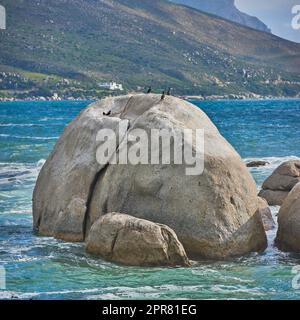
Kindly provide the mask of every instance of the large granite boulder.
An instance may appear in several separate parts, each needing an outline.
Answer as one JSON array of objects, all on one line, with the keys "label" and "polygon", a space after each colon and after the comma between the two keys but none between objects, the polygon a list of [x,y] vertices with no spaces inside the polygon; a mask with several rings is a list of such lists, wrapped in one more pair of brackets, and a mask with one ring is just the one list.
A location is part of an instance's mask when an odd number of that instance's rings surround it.
[{"label": "large granite boulder", "polygon": [[278,248],[284,251],[296,252],[300,253],[300,183],[298,183],[292,190],[281,206],[278,216],[278,229],[277,236],[275,242]]},{"label": "large granite boulder", "polygon": [[293,188],[300,180],[300,160],[290,160],[292,161],[287,161],[282,164],[273,172],[271,176],[266,179],[262,186],[262,190],[260,191],[259,196],[267,200],[268,204],[272,206],[277,205],[281,206],[283,202]]},{"label": "large granite boulder", "polygon": [[[34,191],[33,204],[34,227],[39,235],[56,236],[63,240],[82,241],[86,239],[94,222],[108,212],[120,212],[168,226],[174,230],[190,257],[223,258],[264,250],[267,242],[262,220],[258,210],[258,200],[254,181],[240,157],[230,144],[225,140],[203,111],[188,102],[169,96],[162,101],[160,95],[151,94],[146,94],[108,98],[92,104],[86,109],[67,127],[41,171]],[[204,171],[196,175],[187,175],[187,163],[175,164],[173,157],[169,164],[130,164],[126,165],[105,163],[100,165],[96,160],[96,155],[99,145],[96,138],[98,131],[105,128],[113,130],[119,137],[119,144],[115,146],[115,154],[119,154],[126,133],[135,139],[137,129],[144,129],[150,137],[150,129],[164,129],[172,133],[182,132],[186,129],[204,129]],[[196,148],[195,140],[190,145],[195,154]],[[77,212],[72,211],[74,202],[78,204]],[[127,129],[125,133],[118,130],[120,126]]]},{"label": "large granite boulder", "polygon": [[90,253],[101,257],[110,261],[127,265],[140,266],[189,266],[190,264],[183,247],[179,241],[174,231],[165,225],[157,224],[143,219],[139,219],[126,214],[114,213],[109,213],[98,219],[92,226],[87,239],[86,250]]}]

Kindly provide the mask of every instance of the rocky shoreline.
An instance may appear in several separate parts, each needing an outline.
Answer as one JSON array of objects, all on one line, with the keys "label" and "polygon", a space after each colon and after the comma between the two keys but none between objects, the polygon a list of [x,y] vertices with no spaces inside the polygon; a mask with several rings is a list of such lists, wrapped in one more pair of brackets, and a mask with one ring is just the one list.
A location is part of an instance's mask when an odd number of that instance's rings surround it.
[{"label": "rocky shoreline", "polygon": [[289,99],[287,100],[294,99],[299,99],[300,95],[298,95],[294,97],[290,97],[280,96],[281,97],[276,96],[272,96],[270,95],[266,96],[254,94],[240,95],[232,94],[228,94],[230,95],[221,95],[203,96],[199,95],[185,96],[181,97],[184,99],[191,100],[204,100],[202,101],[209,100],[266,100],[285,99]]},{"label": "rocky shoreline", "polygon": [[1,98],[0,96],[0,102],[16,102],[21,101],[19,102],[26,101],[81,101],[92,100],[96,100],[94,99],[82,99],[70,97],[71,98],[62,98],[40,97],[32,97],[23,99],[11,98]]},{"label": "rocky shoreline", "polygon": [[[274,100],[278,99],[283,100],[288,100],[299,99],[300,95],[293,97],[279,96],[281,97],[275,96],[263,96],[254,94],[244,95],[240,95],[231,94],[227,95],[215,95],[209,96],[195,95],[177,96],[184,100],[200,100],[204,101],[223,100]],[[99,100],[99,97],[84,97],[80,98],[68,97],[45,97],[29,97],[24,99],[10,98],[0,97],[0,102],[28,101],[87,101],[87,100],[91,101],[95,101]],[[109,97],[111,96],[106,96]]]}]

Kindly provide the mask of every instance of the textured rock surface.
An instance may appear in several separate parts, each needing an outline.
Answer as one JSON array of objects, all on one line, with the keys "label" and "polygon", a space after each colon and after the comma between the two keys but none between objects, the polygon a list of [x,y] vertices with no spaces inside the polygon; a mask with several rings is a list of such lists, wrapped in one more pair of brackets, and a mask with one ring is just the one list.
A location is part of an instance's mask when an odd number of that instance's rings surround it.
[{"label": "textured rock surface", "polygon": [[258,195],[259,195],[259,197],[263,198],[267,201],[270,206],[281,206],[286,197],[288,196],[289,192],[290,191],[286,191],[268,190],[261,190]]},{"label": "textured rock surface", "polygon": [[262,218],[263,224],[266,231],[268,231],[274,229],[276,226],[276,224],[273,218],[272,213],[270,209],[266,200],[259,197],[259,208],[258,210]]},{"label": "textured rock surface", "polygon": [[298,183],[292,190],[287,197],[283,203],[278,215],[278,231],[276,239],[276,244],[278,248],[284,251],[300,252],[300,183]]},{"label": "textured rock surface", "polygon": [[190,266],[189,261],[182,245],[179,241],[174,231],[167,226],[154,223],[143,219],[139,219],[125,214],[115,213],[110,213],[103,216],[96,221],[91,228],[87,241],[86,249],[89,253],[100,256],[107,260],[127,265],[142,266]]},{"label": "textured rock surface", "polygon": [[263,184],[261,192],[260,191],[259,196],[267,200],[269,205],[281,205],[292,189],[300,180],[300,160],[293,160],[282,163]]},{"label": "textured rock surface", "polygon": [[[93,104],[82,112],[66,129],[40,173],[34,193],[33,202],[34,227],[40,235],[54,236],[59,234],[59,238],[73,241],[74,235],[69,226],[74,223],[76,227],[76,239],[79,241],[87,236],[92,224],[104,214],[111,212],[122,212],[157,223],[164,224],[173,229],[189,255],[193,257],[223,258],[263,250],[266,246],[266,238],[261,217],[258,211],[258,203],[254,181],[240,157],[227,141],[223,138],[209,119],[200,109],[185,101],[169,96],[162,102],[159,95],[150,94],[109,98]],[[144,129],[149,133],[152,128],[180,132],[184,129],[205,129],[205,138],[204,171],[202,175],[186,176],[186,165],[176,165],[172,162],[168,165],[99,165],[95,158],[97,148],[96,135],[99,129],[110,128],[115,131],[120,123],[127,126],[129,134],[134,135],[134,129]],[[82,203],[81,209],[75,214],[68,209],[74,201]],[[111,111],[110,117],[104,117],[103,112]],[[77,221],[71,222],[75,215]]]},{"label": "textured rock surface", "polygon": [[[85,109],[72,123],[68,125],[42,169],[39,175],[33,196],[33,208],[34,228],[40,235],[49,236],[57,235],[61,239],[69,241],[84,241],[84,227],[88,201],[90,196],[93,191],[93,186],[97,180],[97,175],[105,166],[99,165],[96,159],[96,152],[97,148],[96,137],[99,130],[103,128],[111,128],[116,131],[121,121],[125,121],[125,126],[129,121],[116,118],[103,117],[103,111],[106,111],[104,104],[103,107]],[[76,213],[69,209],[75,207],[73,203],[77,203]],[[115,101],[116,108],[118,101]]]}]

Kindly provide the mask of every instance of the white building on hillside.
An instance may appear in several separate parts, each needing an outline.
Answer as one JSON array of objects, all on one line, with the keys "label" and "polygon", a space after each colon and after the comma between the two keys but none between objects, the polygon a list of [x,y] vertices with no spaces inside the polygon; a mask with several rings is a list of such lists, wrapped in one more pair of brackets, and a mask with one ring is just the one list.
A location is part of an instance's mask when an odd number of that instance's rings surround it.
[{"label": "white building on hillside", "polygon": [[119,84],[115,82],[108,82],[106,83],[99,83],[99,87],[105,89],[107,89],[113,91],[120,90],[118,91],[123,91],[124,89],[123,90],[123,85],[121,84]]}]

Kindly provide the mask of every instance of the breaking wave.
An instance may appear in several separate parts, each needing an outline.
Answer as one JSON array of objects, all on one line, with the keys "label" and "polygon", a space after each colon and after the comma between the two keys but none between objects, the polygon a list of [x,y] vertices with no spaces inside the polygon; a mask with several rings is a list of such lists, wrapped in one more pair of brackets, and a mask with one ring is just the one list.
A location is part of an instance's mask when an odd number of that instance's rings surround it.
[{"label": "breaking wave", "polygon": [[[30,181],[35,181],[41,169],[45,162],[45,159],[40,159],[37,163],[33,164],[13,163],[0,163],[0,185],[6,184],[17,183],[22,183]],[[2,195],[5,197],[9,197],[9,195]]]}]

